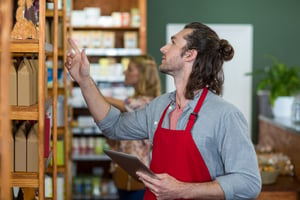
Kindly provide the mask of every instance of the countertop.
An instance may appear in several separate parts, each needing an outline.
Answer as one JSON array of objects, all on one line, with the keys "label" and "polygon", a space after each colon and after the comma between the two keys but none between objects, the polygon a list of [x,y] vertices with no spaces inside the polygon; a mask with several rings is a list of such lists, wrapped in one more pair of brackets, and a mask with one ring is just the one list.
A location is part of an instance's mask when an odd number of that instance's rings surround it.
[{"label": "countertop", "polygon": [[282,128],[290,131],[300,135],[300,123],[295,123],[289,118],[288,118],[268,117],[261,115],[259,117],[260,120],[263,120],[273,124]]}]

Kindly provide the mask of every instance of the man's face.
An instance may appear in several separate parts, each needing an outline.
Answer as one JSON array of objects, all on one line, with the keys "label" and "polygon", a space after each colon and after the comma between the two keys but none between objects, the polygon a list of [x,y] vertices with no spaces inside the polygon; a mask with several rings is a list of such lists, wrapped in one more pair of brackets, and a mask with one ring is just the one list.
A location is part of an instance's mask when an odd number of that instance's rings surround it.
[{"label": "man's face", "polygon": [[159,66],[159,70],[164,73],[172,75],[174,75],[177,71],[182,69],[184,65],[184,61],[182,56],[181,55],[183,47],[186,45],[186,41],[184,38],[184,36],[192,32],[192,29],[184,29],[179,32],[173,36],[171,38],[171,42],[167,44],[160,49],[163,55],[162,56],[161,65]]}]

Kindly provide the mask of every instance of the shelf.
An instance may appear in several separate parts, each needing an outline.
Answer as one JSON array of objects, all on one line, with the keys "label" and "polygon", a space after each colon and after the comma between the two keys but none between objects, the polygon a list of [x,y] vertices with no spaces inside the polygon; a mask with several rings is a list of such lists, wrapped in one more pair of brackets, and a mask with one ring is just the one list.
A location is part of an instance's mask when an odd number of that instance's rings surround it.
[{"label": "shelf", "polygon": [[[65,173],[65,169],[66,171],[65,166],[57,166],[57,172],[60,173]],[[53,171],[52,166],[50,166],[46,169],[46,173],[53,173]]]},{"label": "shelf", "polygon": [[77,126],[73,126],[72,128],[72,132],[73,136],[82,137],[89,137],[87,136],[96,137],[104,137],[103,133],[102,132],[97,126],[83,127]]},{"label": "shelf", "polygon": [[107,77],[102,76],[98,76],[92,75],[92,79],[96,82],[101,82],[116,83],[124,83],[125,79],[125,76],[105,76]]},{"label": "shelf", "polygon": [[[64,92],[65,88],[63,87],[58,87],[57,90],[57,94],[60,95],[64,95],[65,91]],[[48,94],[52,94],[53,92],[53,88],[52,87],[48,87]]]},{"label": "shelf", "polygon": [[64,56],[65,53],[63,49],[58,49],[58,56],[60,56],[60,57]]},{"label": "shelf", "polygon": [[[38,108],[38,104],[33,104],[35,105],[27,106],[11,106],[10,119],[13,120],[38,120],[38,113],[39,115]],[[48,99],[48,100],[45,105],[46,111],[51,104],[51,99]]]},{"label": "shelf", "polygon": [[89,56],[132,56],[141,55],[142,53],[141,49],[137,48],[128,49],[124,48],[90,48],[86,48],[86,55]]},{"label": "shelf", "polygon": [[[65,133],[65,128],[63,127],[57,127],[57,137],[63,137]],[[53,127],[51,127],[51,131],[53,132]]]},{"label": "shelf", "polygon": [[[54,15],[54,11],[52,10],[46,10],[45,16],[48,17],[53,17]],[[63,12],[64,11],[60,10],[58,12],[58,17],[62,17],[63,16]]]},{"label": "shelf", "polygon": [[57,130],[57,135],[60,136],[64,136],[65,132],[65,128],[63,127],[58,127]]},{"label": "shelf", "polygon": [[39,187],[38,180],[38,173],[36,172],[13,172],[11,178],[11,182],[12,186],[17,187],[35,187],[33,188]]},{"label": "shelf", "polygon": [[[136,27],[126,26],[128,27],[118,26],[102,26],[98,25],[90,26],[89,25],[76,23],[70,24],[72,30],[71,37],[73,32],[75,39],[81,32],[84,34],[88,34],[94,31],[101,33],[104,32],[113,32],[114,43],[110,47],[117,47],[115,48],[104,48],[106,45],[99,45],[99,43],[90,45],[87,42],[79,43],[80,48],[83,47],[92,65],[95,64],[95,70],[92,74],[94,82],[99,85],[103,83],[106,86],[110,88],[124,86],[124,79],[119,70],[111,70],[115,72],[101,76],[103,73],[98,70],[99,66],[99,58],[111,58],[115,59],[117,64],[126,64],[121,62],[122,58],[128,58],[145,54],[147,49],[146,21],[147,17],[147,0],[136,0],[134,1],[124,0],[120,3],[118,0],[114,0],[107,4],[107,0],[89,0],[85,1],[77,0],[72,0],[72,10],[82,10],[88,5],[92,7],[101,7],[101,15],[109,16],[114,12],[130,12],[132,8],[138,8],[140,12],[140,26]],[[76,146],[71,156],[73,163],[76,166],[73,174],[85,174],[89,173],[93,177],[91,168],[101,166],[104,170],[103,177],[111,179],[109,168],[111,164],[111,159],[104,154],[93,155],[92,152],[98,152],[91,149],[77,149],[77,142],[86,141],[99,140],[103,141],[103,148],[107,148],[104,136],[98,129],[98,127],[78,127],[78,125],[86,125],[77,121],[79,116],[90,116],[90,113],[86,105],[79,96],[75,99],[77,92],[78,83],[73,82],[73,89],[72,114],[73,119],[72,130],[70,135],[71,139],[75,139]],[[75,191],[72,196],[72,200],[87,200],[118,199],[117,195],[100,196],[82,195],[76,195],[83,193]],[[137,35],[135,48],[123,48],[128,45],[124,42],[125,32],[133,32]],[[88,48],[90,47],[103,47],[101,48]],[[81,155],[78,153],[86,153]],[[71,147],[73,143],[71,140]],[[99,76],[94,76],[96,74]]]},{"label": "shelf", "polygon": [[36,103],[35,105],[29,106],[11,106],[11,110],[10,117],[11,120],[38,120],[38,106]]},{"label": "shelf", "polygon": [[73,198],[71,199],[76,200],[117,200],[119,199],[117,194],[111,194],[107,195],[100,196],[84,195],[73,195]]},{"label": "shelf", "polygon": [[103,137],[105,136],[101,133],[73,133],[73,137]]},{"label": "shelf", "polygon": [[[113,83],[111,84],[116,83],[120,83],[124,84],[125,78],[124,76],[120,77],[106,76],[107,77],[94,75],[92,74],[91,76],[94,82]],[[73,86],[75,87],[79,87],[79,85],[75,82],[73,82]]]},{"label": "shelf", "polygon": [[91,115],[90,112],[87,107],[83,108],[84,107],[74,107],[73,105],[73,116],[86,115]]},{"label": "shelf", "polygon": [[[39,40],[35,39],[28,39],[24,40],[11,40],[10,48],[12,53],[38,53],[39,51]],[[51,53],[53,52],[53,48],[51,44],[45,43],[45,52],[47,53]]]},{"label": "shelf", "polygon": [[86,155],[72,155],[72,160],[75,161],[109,161],[111,160],[108,156],[104,154],[100,155],[88,155],[84,154]]},{"label": "shelf", "polygon": [[93,30],[91,31],[98,30],[104,30],[121,31],[138,31],[139,29],[139,27],[129,27],[131,26],[124,27],[106,26],[108,27],[104,26],[72,26],[72,29],[75,30]]}]

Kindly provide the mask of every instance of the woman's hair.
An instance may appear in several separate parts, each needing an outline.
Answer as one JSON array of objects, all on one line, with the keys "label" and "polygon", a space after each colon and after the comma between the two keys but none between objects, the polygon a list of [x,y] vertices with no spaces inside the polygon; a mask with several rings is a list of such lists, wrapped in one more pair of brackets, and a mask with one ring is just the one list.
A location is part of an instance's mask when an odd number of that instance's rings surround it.
[{"label": "woman's hair", "polygon": [[222,67],[224,62],[231,60],[234,54],[234,50],[227,40],[219,39],[218,35],[212,29],[205,25],[201,23],[196,22],[192,22],[192,23],[185,25],[184,29],[193,29],[193,31],[189,34],[184,37],[187,42],[185,47],[183,48],[182,55],[187,51],[192,49],[197,50],[198,53],[195,61],[186,87],[185,96],[188,99],[194,99],[194,91],[201,89],[207,86],[209,90],[219,95],[222,93],[223,86],[224,80],[224,75]]},{"label": "woman's hair", "polygon": [[137,68],[139,72],[139,79],[137,85],[135,89],[134,97],[141,96],[155,97],[161,94],[160,80],[158,72],[157,65],[153,57],[149,55],[139,55],[141,56],[136,56],[131,58],[130,61],[131,62],[135,63]]}]

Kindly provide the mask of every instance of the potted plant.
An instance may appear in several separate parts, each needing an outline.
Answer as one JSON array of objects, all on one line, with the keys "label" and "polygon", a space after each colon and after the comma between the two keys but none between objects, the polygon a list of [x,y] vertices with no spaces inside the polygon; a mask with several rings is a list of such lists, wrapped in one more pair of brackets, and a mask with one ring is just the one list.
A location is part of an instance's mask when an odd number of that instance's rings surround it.
[{"label": "potted plant", "polygon": [[[258,91],[265,90],[269,91],[270,97],[270,102],[273,109],[273,114],[276,116],[281,116],[286,117],[290,115],[291,107],[293,100],[294,96],[298,94],[300,90],[300,66],[293,66],[289,67],[284,63],[281,62],[275,58],[271,56],[272,64],[263,68],[264,69],[259,69],[247,74],[248,75],[256,76],[260,78],[260,82],[258,84],[257,89]],[[280,103],[286,103],[283,105]]]}]

